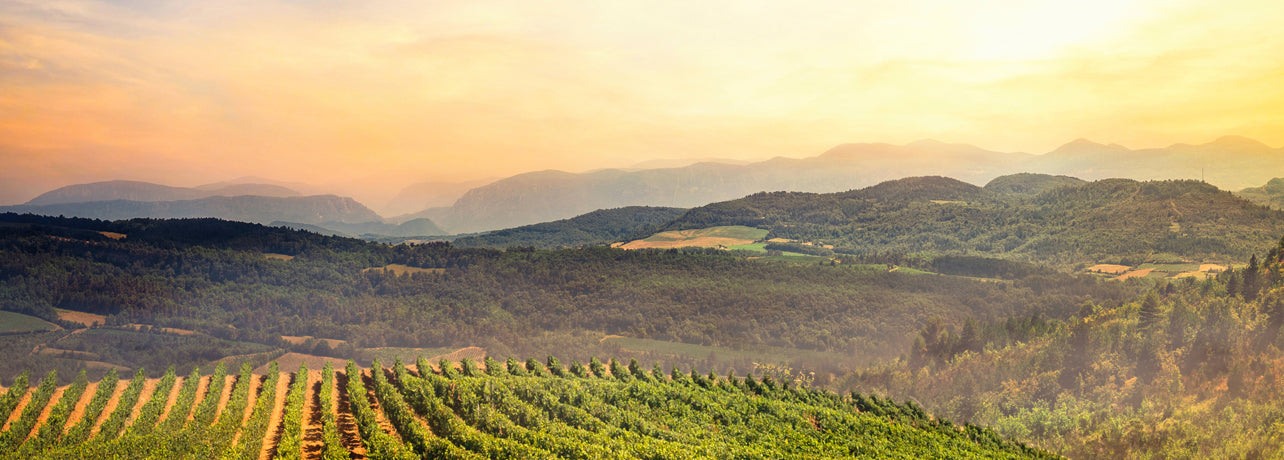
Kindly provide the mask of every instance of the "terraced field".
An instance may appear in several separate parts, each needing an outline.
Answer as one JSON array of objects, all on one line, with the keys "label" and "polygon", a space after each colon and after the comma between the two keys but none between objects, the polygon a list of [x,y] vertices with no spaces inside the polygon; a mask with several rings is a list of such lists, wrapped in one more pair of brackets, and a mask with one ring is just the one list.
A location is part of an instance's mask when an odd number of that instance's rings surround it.
[{"label": "terraced field", "polygon": [[274,362],[265,374],[255,374],[247,364],[231,375],[222,364],[208,376],[196,371],[180,377],[171,370],[159,379],[146,379],[140,371],[128,380],[111,372],[99,382],[87,382],[82,372],[70,386],[58,387],[55,372],[45,376],[31,389],[26,374],[0,393],[0,458],[217,458],[221,459],[474,458],[622,458],[1039,458],[1051,455],[997,437],[991,430],[933,419],[914,403],[896,404],[874,397],[844,396],[756,378],[645,369],[616,362],[562,365],[556,359],[498,362],[487,357],[481,364],[472,359],[431,363],[421,358],[415,365],[361,368],[350,362],[343,368],[301,369],[294,373],[280,372]]}]

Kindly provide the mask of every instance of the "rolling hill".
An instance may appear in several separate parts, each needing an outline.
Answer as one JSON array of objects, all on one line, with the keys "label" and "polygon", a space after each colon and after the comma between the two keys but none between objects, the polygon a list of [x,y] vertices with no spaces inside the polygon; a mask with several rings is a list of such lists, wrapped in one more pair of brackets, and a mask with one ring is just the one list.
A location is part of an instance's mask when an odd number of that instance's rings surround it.
[{"label": "rolling hill", "polygon": [[298,192],[278,185],[247,183],[214,184],[210,187],[201,187],[191,188],[167,186],[145,182],[117,180],[65,186],[40,195],[24,204],[30,206],[42,206],[60,204],[121,200],[147,202],[192,200],[214,196],[234,196],[249,195],[273,197],[287,197],[300,196]]},{"label": "rolling hill", "polygon": [[633,171],[612,169],[577,174],[558,171],[543,171],[517,175],[470,190],[450,207],[430,209],[416,215],[430,218],[452,232],[463,233],[511,227],[571,217],[595,210],[640,205],[674,207],[690,207],[739,197],[765,190],[835,192],[873,184],[883,180],[913,174],[946,174],[982,182],[1008,172],[1028,155],[993,152],[966,145],[922,141],[903,146],[884,144],[843,144],[815,157],[802,159],[780,158],[748,164],[699,163],[683,167]]},{"label": "rolling hill", "polygon": [[1139,182],[1122,178],[1049,188],[1035,195],[996,192],[944,177],[920,177],[891,181],[868,188],[841,193],[821,194],[783,192],[754,194],[748,197],[696,208],[661,229],[676,230],[731,225],[753,226],[770,230],[769,237],[833,245],[836,252],[863,254],[886,253],[976,253],[1013,256],[1058,264],[1145,258],[1154,253],[1171,253],[1188,259],[1238,260],[1268,248],[1284,230],[1284,215],[1197,181],[1163,181]]},{"label": "rolling hill", "polygon": [[1238,196],[1263,206],[1267,206],[1276,209],[1284,208],[1284,178],[1273,178],[1264,185],[1259,187],[1255,187],[1245,188],[1236,193]]},{"label": "rolling hill", "polygon": [[[602,170],[580,173],[545,171],[515,175],[468,191],[452,205],[431,208],[411,215],[431,218],[452,233],[465,233],[497,229],[567,218],[594,210],[639,205],[679,207],[694,207],[765,191],[831,193],[855,189],[907,176],[940,175],[982,185],[998,177],[1021,172],[1088,179],[1127,178],[1138,180],[1202,179],[1229,191],[1262,183],[1284,169],[1284,149],[1275,149],[1250,139],[1229,136],[1201,145],[1178,144],[1166,147],[1134,150],[1118,145],[1103,145],[1080,139],[1042,155],[996,152],[968,145],[925,140],[901,146],[876,143],[843,144],[810,158],[779,158],[747,164],[701,163],[682,167],[635,170]],[[1007,194],[1021,188],[1026,193],[1042,191],[1030,185],[1070,185],[1073,181],[1035,177],[1008,177],[1009,183],[993,184]]]},{"label": "rolling hill", "polygon": [[650,234],[659,226],[679,217],[687,209],[636,206],[623,208],[598,210],[568,219],[494,231],[479,235],[458,238],[451,241],[454,245],[464,247],[481,247],[504,248],[519,246],[531,246],[539,248],[578,247],[589,245],[612,243],[639,234]]},{"label": "rolling hill", "polygon": [[134,218],[178,218],[211,217],[257,223],[284,221],[314,224],[326,222],[359,223],[382,220],[374,212],[352,199],[330,195],[300,197],[235,196],[231,197],[215,196],[188,200],[166,201],[148,201],[118,200],[0,207],[0,212],[32,213],[55,216],[59,215],[111,220]]}]

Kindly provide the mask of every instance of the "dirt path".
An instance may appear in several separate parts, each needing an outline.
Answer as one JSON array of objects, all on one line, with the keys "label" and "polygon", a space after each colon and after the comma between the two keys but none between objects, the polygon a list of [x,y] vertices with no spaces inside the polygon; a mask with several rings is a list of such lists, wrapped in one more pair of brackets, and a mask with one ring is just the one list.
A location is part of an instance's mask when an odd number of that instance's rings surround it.
[{"label": "dirt path", "polygon": [[262,460],[270,460],[275,454],[276,446],[280,439],[283,428],[283,412],[287,395],[292,379],[290,374],[281,373],[277,381],[276,394],[274,405],[270,414],[267,434],[265,437],[259,458]]},{"label": "dirt path", "polygon": [[168,397],[158,422],[167,420],[169,414],[176,403],[179,394],[186,379],[186,377],[177,377]]},{"label": "dirt path", "polygon": [[159,383],[159,379],[146,379],[138,400],[132,410],[127,422],[123,425],[126,427],[131,427],[134,423],[140,414],[141,408],[151,397]]},{"label": "dirt path", "polygon": [[310,371],[306,387],[308,392],[303,409],[303,418],[302,457],[306,459],[321,459],[324,447],[324,439],[322,423],[322,405],[320,400],[321,380],[321,371]]},{"label": "dirt path", "polygon": [[8,430],[10,424],[17,420],[20,416],[21,413],[29,403],[34,389],[29,388],[20,400],[18,404],[13,411],[5,421],[2,427],[0,427],[0,432]]},{"label": "dirt path", "polygon": [[196,408],[199,407],[205,398],[209,397],[207,393],[213,376],[203,376],[198,380],[196,393],[192,403],[186,416],[186,420],[190,421],[194,420]]},{"label": "dirt path", "polygon": [[122,379],[117,381],[117,385],[112,395],[109,399],[102,412],[98,417],[90,431],[90,439],[97,434],[102,424],[106,421],[119,405],[120,399],[131,380]]},{"label": "dirt path", "polygon": [[337,429],[344,445],[351,454],[351,459],[364,459],[366,451],[360,437],[359,430],[352,415],[350,403],[346,389],[347,377],[345,372],[335,371],[335,381],[336,387],[332,393],[333,407],[335,411]]},{"label": "dirt path", "polygon": [[224,383],[220,390],[219,402],[218,402],[215,414],[215,418],[211,423],[217,423],[218,419],[226,408],[229,401],[232,390],[240,374],[236,375],[229,375],[225,376]]},{"label": "dirt path", "polygon": [[361,372],[361,376],[367,392],[367,398],[376,417],[378,423],[383,431],[401,441],[400,435],[395,428],[387,418],[382,409],[381,403],[376,396],[374,389],[374,383],[370,369],[366,369]]},{"label": "dirt path", "polygon": [[101,382],[90,382],[82,394],[80,399],[73,408],[66,421],[62,431],[64,433],[79,422],[84,417],[84,413],[89,403],[92,399],[97,390]]},{"label": "dirt path", "polygon": [[32,427],[27,439],[30,439],[36,435],[45,423],[50,415],[53,409],[59,402],[68,387],[65,386],[56,388],[51,397],[39,414],[36,422]]}]

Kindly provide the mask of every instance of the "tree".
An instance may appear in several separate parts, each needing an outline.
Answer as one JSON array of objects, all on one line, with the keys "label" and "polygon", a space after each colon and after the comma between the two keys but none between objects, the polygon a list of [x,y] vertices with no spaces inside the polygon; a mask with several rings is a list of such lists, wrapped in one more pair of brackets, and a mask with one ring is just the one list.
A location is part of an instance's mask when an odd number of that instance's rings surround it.
[{"label": "tree", "polygon": [[1160,315],[1160,306],[1158,297],[1153,290],[1144,297],[1139,313],[1139,321],[1141,328],[1145,329],[1156,323],[1159,319]]},{"label": "tree", "polygon": [[969,318],[965,323],[961,333],[959,344],[960,351],[981,351],[984,347],[984,341],[980,335],[979,326],[975,319]]}]

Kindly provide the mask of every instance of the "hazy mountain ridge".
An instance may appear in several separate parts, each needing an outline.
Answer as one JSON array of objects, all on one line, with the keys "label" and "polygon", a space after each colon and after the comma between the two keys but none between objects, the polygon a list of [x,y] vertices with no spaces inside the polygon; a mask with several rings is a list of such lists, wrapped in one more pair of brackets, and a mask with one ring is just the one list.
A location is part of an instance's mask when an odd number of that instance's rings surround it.
[{"label": "hazy mountain ridge", "polygon": [[[951,177],[972,184],[986,184],[999,177],[1019,172],[1066,177],[1054,180],[1044,177],[1007,178],[1011,181],[1034,181],[1030,183],[992,184],[991,191],[1035,193],[1052,187],[1072,184],[1068,176],[1090,180],[1123,177],[1139,180],[1194,179],[1202,177],[1224,189],[1235,189],[1263,183],[1284,169],[1284,151],[1247,138],[1229,136],[1201,145],[1177,144],[1163,148],[1133,150],[1116,144],[1104,145],[1079,138],[1043,155],[996,152],[969,145],[923,140],[900,146],[883,143],[855,143],[839,145],[811,158],[776,158],[749,164],[702,162],[680,167],[635,170],[606,169],[577,173],[550,170],[518,174],[461,192],[468,183],[426,182],[407,187],[384,208],[415,209],[417,200],[420,211],[386,219],[392,225],[419,218],[431,219],[445,233],[474,233],[566,219],[596,210],[633,206],[696,207],[767,191],[827,193],[853,190],[902,177],[932,175]],[[120,181],[64,187],[33,199],[30,205],[114,197],[136,201],[164,201],[199,198],[198,194],[265,193],[288,190],[265,179],[243,178],[189,189]],[[269,182],[252,191],[247,183]],[[443,204],[458,193],[459,197],[448,206]],[[271,220],[298,221],[284,216]]]},{"label": "hazy mountain ridge", "polygon": [[[882,144],[846,144],[838,146],[817,157],[798,159],[780,157],[746,165],[699,163],[684,167],[630,171],[611,169],[578,174],[559,171],[541,171],[514,176],[471,190],[450,207],[428,210],[416,215],[429,217],[451,231],[459,233],[510,227],[576,216],[593,210],[640,205],[674,207],[691,207],[740,197],[761,191],[782,190],[818,192],[838,192],[874,184],[887,179],[912,175],[942,174],[982,183],[1012,170],[1029,155],[994,152],[967,145],[921,141],[905,146]],[[967,159],[966,168],[953,167],[947,159]]]},{"label": "hazy mountain ridge", "polygon": [[277,185],[252,183],[237,183],[217,184],[201,187],[174,187],[139,181],[117,180],[65,186],[42,194],[24,204],[32,206],[122,200],[145,202],[176,201],[192,200],[214,196],[236,196],[249,195],[273,197],[288,197],[301,195],[297,191]]},{"label": "hazy mountain ridge", "polygon": [[1185,179],[1201,179],[1227,190],[1235,190],[1264,183],[1284,170],[1284,149],[1272,148],[1255,140],[1238,136],[1225,136],[1208,143],[1199,145],[1177,144],[1162,148],[1130,149],[1115,144],[1104,145],[1084,140],[1077,140],[1047,154],[1034,157],[1022,164],[1022,171],[1067,175],[1089,180],[1119,177],[1142,180]]},{"label": "hazy mountain ridge", "polygon": [[1229,190],[1262,183],[1284,169],[1284,151],[1247,138],[1229,136],[1201,145],[1176,144],[1169,147],[1133,150],[1116,144],[1104,145],[1079,138],[1043,155],[996,152],[969,145],[923,140],[900,146],[883,143],[856,143],[840,145],[811,158],[777,158],[745,165],[701,163],[683,167],[640,170],[600,170],[583,173],[548,171],[520,174],[469,191],[451,206],[425,210],[412,216],[429,217],[450,231],[458,233],[503,228],[572,217],[592,210],[637,205],[692,207],[735,198],[762,191],[790,191],[824,193],[851,190],[902,177],[932,175],[952,177],[973,184],[985,184],[998,177],[1020,172],[1074,177],[1089,180],[1123,177],[1138,180],[1203,179]]},{"label": "hazy mountain ridge", "polygon": [[24,205],[0,207],[0,211],[49,215],[60,215],[113,220],[133,218],[183,218],[210,217],[264,224],[276,221],[286,221],[314,224],[330,222],[357,223],[379,221],[380,217],[368,208],[352,199],[330,195],[320,195],[307,197],[217,196],[188,200],[164,201],[148,201],[118,200],[40,205]]}]

